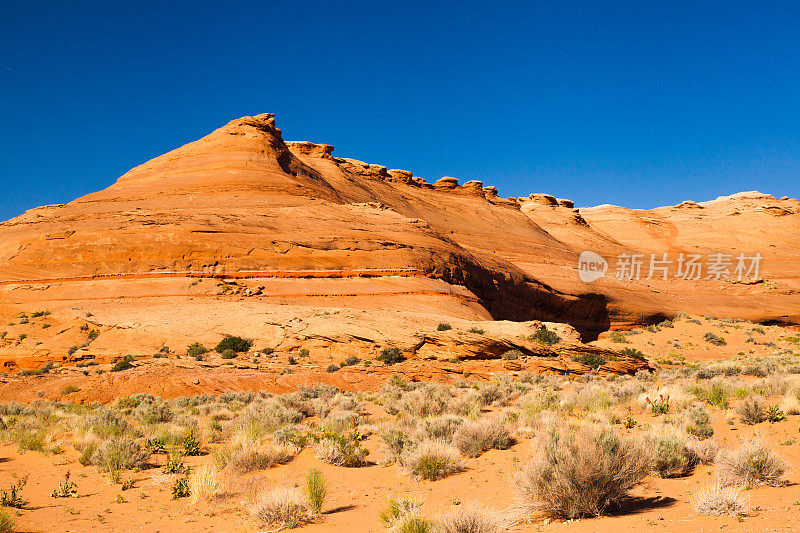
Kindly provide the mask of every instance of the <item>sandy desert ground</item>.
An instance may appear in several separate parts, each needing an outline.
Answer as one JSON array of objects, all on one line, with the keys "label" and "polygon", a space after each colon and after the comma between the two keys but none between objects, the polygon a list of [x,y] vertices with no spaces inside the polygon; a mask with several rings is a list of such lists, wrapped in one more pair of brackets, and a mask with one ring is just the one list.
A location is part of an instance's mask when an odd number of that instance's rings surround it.
[{"label": "sandy desert ground", "polygon": [[[581,375],[529,373],[537,356],[514,355],[490,363],[470,359],[451,363],[457,371],[435,373],[433,383],[418,360],[388,365],[352,360],[338,371],[315,374],[311,368],[325,363],[311,353],[291,364],[286,353],[251,352],[225,360],[212,351],[197,359],[174,352],[135,361],[133,368],[112,372],[112,363],[63,365],[35,375],[7,375],[0,386],[3,426],[0,489],[27,480],[19,495],[27,503],[9,510],[18,531],[250,531],[279,529],[283,521],[267,524],[254,513],[259,494],[281,486],[298,490],[302,506],[308,470],[320,471],[329,490],[320,514],[299,513],[299,531],[385,531],[379,517],[390,496],[420,498],[422,517],[435,521],[448,512],[475,507],[511,531],[792,531],[800,509],[798,497],[800,370],[797,329],[686,315],[664,325],[601,338],[593,345],[641,350],[659,369],[626,374],[588,372]],[[663,478],[654,469],[630,491],[630,497],[604,511],[603,516],[565,519],[536,508],[520,493],[518,477],[541,449],[540,442],[553,427],[608,427],[616,434],[648,443],[641,451],[669,463]],[[740,516],[702,516],[693,503],[699,492],[725,476],[725,454],[755,439],[786,463],[780,480],[749,481],[737,496],[746,507]],[[421,478],[428,470],[414,466],[413,451],[397,449],[399,434],[415,447],[432,438],[444,439],[448,459],[434,481]],[[111,442],[127,447],[121,455],[136,464],[112,466],[96,451]],[[63,498],[50,497],[67,472],[76,492]],[[184,476],[196,493],[173,499],[173,485]],[[350,444],[349,452],[330,452],[331,434]],[[757,423],[745,423],[742,404],[754,401]],[[187,434],[196,437],[200,455],[185,456]],[[186,467],[185,473],[165,473],[170,458]],[[669,396],[663,413],[647,401]],[[657,445],[662,435],[674,435],[676,447]],[[706,412],[710,419],[696,428],[698,412]],[[507,370],[501,363],[520,363],[520,370]],[[191,485],[202,473],[213,480]],[[488,433],[488,444],[476,445]]]}]

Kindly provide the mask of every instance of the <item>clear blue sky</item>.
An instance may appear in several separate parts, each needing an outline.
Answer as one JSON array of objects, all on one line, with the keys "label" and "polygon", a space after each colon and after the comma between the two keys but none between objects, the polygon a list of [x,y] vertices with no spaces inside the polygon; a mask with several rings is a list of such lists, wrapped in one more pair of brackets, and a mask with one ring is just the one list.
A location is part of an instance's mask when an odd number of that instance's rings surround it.
[{"label": "clear blue sky", "polygon": [[800,196],[800,9],[798,2],[580,2],[496,3],[468,1],[416,7],[414,2],[292,2],[216,3],[141,2],[30,2],[5,0],[0,7],[0,220],[37,205],[67,201],[110,184],[130,167],[200,137],[235,117],[274,111],[286,139],[333,143],[336,154],[405,169],[432,180],[447,175],[495,184],[504,196],[546,192],[575,200],[578,205],[610,203],[643,208],[755,189],[778,195]]}]

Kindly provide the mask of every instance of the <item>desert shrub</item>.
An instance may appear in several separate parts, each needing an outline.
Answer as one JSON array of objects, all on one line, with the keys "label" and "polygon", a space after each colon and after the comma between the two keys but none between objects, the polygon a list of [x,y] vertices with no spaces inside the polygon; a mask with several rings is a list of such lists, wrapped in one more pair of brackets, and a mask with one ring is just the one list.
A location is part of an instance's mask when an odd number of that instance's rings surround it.
[{"label": "desert shrub", "polygon": [[426,440],[421,442],[403,458],[403,464],[413,477],[434,481],[458,472],[463,469],[458,449],[444,441],[434,440]]},{"label": "desert shrub", "polygon": [[435,439],[444,440],[448,441],[452,439],[457,430],[463,425],[464,419],[460,417],[451,415],[444,415],[442,416],[425,418],[419,421],[417,425],[417,435],[420,440]]},{"label": "desert shrub", "polygon": [[386,528],[390,528],[404,515],[416,513],[421,509],[423,502],[421,498],[410,496],[404,496],[390,495],[387,499],[387,505],[379,514],[379,518]]},{"label": "desert shrub", "polygon": [[97,448],[98,444],[96,443],[90,443],[84,447],[82,451],[80,449],[77,445],[76,449],[81,452],[78,461],[81,465],[86,466],[90,465],[92,457]]},{"label": "desert shrub", "polygon": [[424,383],[411,391],[404,393],[399,403],[400,409],[412,416],[420,418],[441,415],[447,410],[448,403],[450,399],[450,392],[446,387],[432,383]]},{"label": "desert shrub", "polygon": [[752,365],[747,365],[742,369],[742,374],[761,378],[765,377],[769,375],[769,371],[765,367],[761,365],[754,364]]},{"label": "desert shrub", "polygon": [[713,464],[718,453],[719,445],[713,440],[708,439],[704,440],[697,440],[689,443],[690,447],[694,450],[702,464]]},{"label": "desert shrub", "polygon": [[278,429],[273,432],[273,441],[277,444],[284,446],[297,448],[298,450],[305,447],[307,439],[306,435],[301,433],[297,426],[292,425],[288,425]]},{"label": "desert shrub", "polygon": [[285,464],[291,460],[292,454],[288,448],[281,446],[270,446],[269,445],[256,448],[252,448],[246,447],[233,450],[228,458],[227,464],[236,474],[242,474],[269,468],[279,464]]},{"label": "desert shrub", "polygon": [[401,462],[403,456],[409,452],[416,444],[414,440],[403,430],[391,427],[386,427],[379,434],[381,441],[381,450],[386,457],[386,462]]},{"label": "desert shrub", "polygon": [[205,465],[201,465],[193,472],[189,478],[189,486],[191,497],[194,502],[209,501],[219,493],[220,489],[220,483],[218,474],[215,468]]},{"label": "desert shrub", "polygon": [[543,442],[538,447],[538,456],[522,470],[516,478],[517,486],[528,503],[552,516],[571,518],[599,515],[609,506],[617,503],[651,471],[650,455],[639,440],[620,436],[610,429],[593,426],[586,426],[576,431],[551,428]]},{"label": "desert shrub", "polygon": [[697,387],[695,390],[695,394],[699,399],[708,403],[722,410],[726,410],[729,404],[728,399],[728,394],[725,386],[720,381],[715,381],[711,383],[709,387],[703,388]]},{"label": "desert shrub", "polygon": [[523,356],[522,352],[518,350],[514,349],[515,350],[510,350],[505,352],[502,356],[502,359],[507,360],[514,360],[518,359]]},{"label": "desert shrub", "polygon": [[727,487],[718,484],[705,487],[701,490],[693,497],[692,502],[697,514],[714,516],[727,515],[740,517],[745,516],[750,512],[750,507],[748,499],[739,487]]},{"label": "desert shrub", "polygon": [[379,355],[375,359],[382,362],[387,365],[391,365],[402,362],[405,359],[400,348],[394,347],[388,347],[383,349]]},{"label": "desert shrub", "polygon": [[623,332],[619,331],[610,332],[608,337],[611,342],[618,343],[628,343],[627,339]]},{"label": "desert shrub", "polygon": [[724,338],[720,337],[712,332],[708,332],[704,334],[704,340],[709,343],[716,346],[723,346],[727,344]]},{"label": "desert shrub", "polygon": [[149,399],[141,402],[134,412],[135,418],[145,424],[153,424],[169,422],[173,419],[173,413],[169,403],[159,398]]},{"label": "desert shrub", "polygon": [[330,363],[326,369],[327,374],[328,373],[333,373],[339,371],[340,367],[338,365],[331,363],[331,365]]},{"label": "desert shrub", "polygon": [[688,412],[687,417],[686,431],[699,439],[706,439],[714,435],[714,431],[710,424],[710,414],[701,406],[697,406]]},{"label": "desert shrub", "polygon": [[800,401],[797,397],[793,396],[787,396],[782,399],[780,405],[780,409],[788,415],[796,415],[800,414]]},{"label": "desert shrub", "polygon": [[8,513],[3,510],[0,510],[0,533],[13,533],[15,530],[15,523],[13,519]]},{"label": "desert shrub", "polygon": [[485,451],[492,449],[506,449],[510,447],[512,443],[512,439],[508,430],[505,425],[495,420],[481,420],[473,422],[466,422],[456,431],[453,437],[453,444],[458,448],[461,453],[467,457],[477,457]]},{"label": "desert shrub", "polygon": [[47,428],[42,424],[36,420],[18,420],[11,428],[7,434],[11,441],[16,444],[20,453],[27,451],[45,452],[49,436]]},{"label": "desert shrub", "polygon": [[452,326],[448,323],[439,323],[437,327],[437,331],[447,331],[452,329]]},{"label": "desert shrub", "polygon": [[767,421],[768,414],[767,410],[759,399],[755,398],[744,399],[737,409],[737,413],[738,413],[742,422],[747,425],[752,425]]},{"label": "desert shrub", "polygon": [[530,336],[530,339],[535,342],[546,345],[554,345],[560,342],[561,338],[554,332],[546,329],[547,328],[541,328],[537,332]]},{"label": "desert shrub", "polygon": [[195,342],[187,347],[186,352],[187,356],[196,358],[199,356],[201,356],[209,351],[206,347],[198,342]]},{"label": "desert shrub", "polygon": [[67,385],[62,389],[61,394],[64,395],[72,394],[73,393],[78,392],[81,390],[79,386],[73,385]]},{"label": "desert shrub", "polygon": [[351,435],[342,435],[334,433],[326,433],[319,437],[314,446],[314,449],[319,459],[326,463],[338,466],[351,467],[355,467],[363,465],[368,454],[368,450],[362,446],[359,435],[354,431]]},{"label": "desert shrub", "polygon": [[648,437],[651,443],[653,455],[653,469],[659,477],[665,478],[680,477],[690,474],[700,462],[698,455],[692,448],[688,446],[687,439],[677,431],[665,429]]},{"label": "desert shrub", "polygon": [[237,353],[246,352],[252,347],[254,341],[238,336],[227,335],[215,346],[215,351],[221,354],[227,349],[232,350]]},{"label": "desert shrub", "polygon": [[473,327],[469,329],[468,332],[476,334],[483,334],[485,333],[484,330],[477,327]]},{"label": "desert shrub", "polygon": [[249,509],[251,514],[264,524],[280,526],[275,530],[295,528],[309,519],[308,512],[300,491],[291,487],[277,487],[270,490],[265,490],[257,494],[250,504]]},{"label": "desert shrub", "polygon": [[461,506],[453,508],[447,513],[442,516],[439,521],[439,526],[442,533],[496,533],[499,529],[498,525],[499,519],[495,514],[476,506]]},{"label": "desert shrub", "polygon": [[435,522],[424,517],[417,511],[401,515],[389,529],[390,533],[437,533],[438,528]]},{"label": "desert shrub", "polygon": [[326,483],[322,474],[318,469],[313,468],[308,471],[306,478],[306,496],[311,514],[318,515],[322,514],[322,509],[327,492]]},{"label": "desert shrub", "polygon": [[128,370],[135,367],[132,363],[134,359],[131,355],[127,355],[117,361],[112,365],[111,370],[112,372],[116,372]]},{"label": "desert shrub", "polygon": [[101,438],[105,438],[113,436],[119,437],[125,433],[128,427],[127,422],[116,410],[99,407],[95,414],[84,418],[82,422],[84,430],[92,432]]},{"label": "desert shrub", "polygon": [[[303,420],[305,414],[294,408],[296,404],[290,404],[291,408],[284,405],[284,397],[280,400],[270,399],[257,400],[250,403],[244,408],[237,422],[239,427],[255,430],[260,435],[274,430],[287,425],[295,424]],[[297,404],[304,404],[310,400],[302,399],[298,396],[294,396]],[[291,402],[291,399],[287,399],[286,402]]]},{"label": "desert shrub", "polygon": [[226,348],[220,353],[220,357],[223,359],[232,359],[237,357],[237,352],[232,349],[228,348]]},{"label": "desert shrub", "polygon": [[92,464],[102,471],[114,473],[121,470],[125,470],[142,467],[148,459],[150,454],[140,446],[137,442],[132,439],[123,437],[111,437],[111,438],[99,444],[91,459]]},{"label": "desert shrub", "polygon": [[579,363],[594,369],[598,368],[607,362],[607,361],[601,354],[587,353],[584,354],[576,355],[572,357],[572,360]]},{"label": "desert shrub", "polygon": [[644,353],[637,349],[628,347],[621,350],[621,354],[624,356],[630,357],[637,360],[645,362],[647,361],[647,357]]},{"label": "desert shrub", "polygon": [[722,484],[727,485],[740,485],[748,488],[760,485],[780,486],[784,484],[782,478],[787,469],[786,462],[758,441],[748,441],[735,451],[722,450],[718,455],[715,461],[719,467],[719,477]]}]

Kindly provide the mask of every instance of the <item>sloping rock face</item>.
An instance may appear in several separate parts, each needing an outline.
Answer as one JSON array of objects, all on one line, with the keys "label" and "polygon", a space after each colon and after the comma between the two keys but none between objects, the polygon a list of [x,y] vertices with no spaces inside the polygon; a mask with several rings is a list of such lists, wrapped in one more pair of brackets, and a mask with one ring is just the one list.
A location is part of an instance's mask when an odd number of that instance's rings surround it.
[{"label": "sloping rock face", "polygon": [[[0,304],[16,311],[22,301],[28,307],[76,298],[74,285],[119,279],[129,281],[177,277],[259,278],[267,293],[277,280],[298,285],[282,294],[280,304],[319,305],[320,292],[312,292],[309,279],[364,278],[359,287],[324,297],[339,298],[325,306],[359,308],[408,309],[412,304],[396,295],[425,295],[424,312],[445,317],[454,313],[465,319],[543,320],[570,323],[588,338],[611,327],[645,323],[681,311],[797,323],[800,313],[796,236],[800,235],[800,206],[796,200],[750,194],[647,211],[609,207],[575,210],[570,201],[539,193],[526,199],[500,198],[496,190],[475,179],[460,185],[456,178],[442,178],[432,184],[411,172],[334,156],[332,145],[284,141],[271,113],[234,120],[208,135],[132,169],[106,189],[62,205],[38,207],[0,225]],[[663,253],[761,252],[764,256],[759,283],[734,284],[715,281],[658,280],[626,281],[607,277],[592,284],[581,283],[577,274],[578,257],[584,249],[612,257],[622,253]],[[121,283],[108,298],[135,298],[143,285]]]}]

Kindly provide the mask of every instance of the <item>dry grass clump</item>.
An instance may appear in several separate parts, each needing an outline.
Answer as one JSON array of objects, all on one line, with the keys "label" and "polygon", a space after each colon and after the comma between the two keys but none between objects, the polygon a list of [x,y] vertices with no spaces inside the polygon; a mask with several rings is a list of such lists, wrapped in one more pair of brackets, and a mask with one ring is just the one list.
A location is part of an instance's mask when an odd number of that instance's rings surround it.
[{"label": "dry grass clump", "polygon": [[744,400],[737,409],[737,412],[740,416],[742,423],[749,425],[757,424],[765,421],[768,416],[768,412],[762,401],[756,398],[750,398]]},{"label": "dry grass clump", "polygon": [[414,477],[432,481],[438,480],[463,470],[460,454],[457,448],[445,442],[437,440],[426,440],[421,442],[403,458],[403,464]]},{"label": "dry grass clump", "polygon": [[748,488],[760,485],[781,486],[786,483],[781,479],[787,470],[787,465],[785,461],[759,441],[753,441],[745,442],[739,449],[733,451],[723,450],[717,455],[716,462],[720,469],[719,474],[720,482],[724,485],[739,485]]},{"label": "dry grass clump", "polygon": [[365,459],[368,454],[368,450],[362,446],[360,441],[357,435],[341,435],[328,433],[322,436],[314,445],[314,449],[319,459],[326,463],[338,466],[351,467],[361,466],[365,463]]},{"label": "dry grass clump", "polygon": [[796,415],[800,414],[800,401],[797,397],[793,396],[787,396],[782,399],[780,405],[780,409],[787,415]]},{"label": "dry grass clump", "polygon": [[[403,531],[403,527],[407,528],[415,523],[420,521],[421,517],[419,513],[424,501],[420,497],[390,495],[387,499],[387,505],[379,514],[379,518],[385,527],[390,530]],[[407,517],[412,517],[411,521],[403,520]],[[427,526],[426,524],[421,524],[423,528]],[[402,524],[409,524],[405,526]]]},{"label": "dry grass clump", "polygon": [[189,479],[189,488],[191,497],[193,502],[199,502],[208,501],[215,497],[220,491],[221,486],[217,470],[211,466],[201,465],[192,473]]},{"label": "dry grass clump", "polygon": [[426,418],[419,421],[417,425],[416,435],[419,440],[434,439],[448,440],[452,439],[457,430],[463,425],[465,421],[462,417],[450,415],[441,416]]},{"label": "dry grass clump", "polygon": [[688,444],[688,439],[679,431],[664,426],[658,431],[648,437],[652,447],[653,459],[653,471],[660,477],[665,478],[680,477],[690,474],[700,462],[698,455]]},{"label": "dry grass clump", "polygon": [[439,528],[442,533],[495,533],[500,530],[499,525],[500,520],[496,514],[479,507],[473,506],[462,507],[453,507],[448,513],[441,516],[439,520]]},{"label": "dry grass clump", "polygon": [[538,447],[539,453],[522,471],[516,478],[516,483],[524,498],[533,509],[539,509],[552,516],[570,518],[599,515],[609,506],[618,502],[651,471],[650,454],[640,441],[621,436],[608,427],[585,426],[576,431],[552,427],[544,440]]},{"label": "dry grass clump", "polygon": [[102,471],[109,472],[115,472],[134,468],[138,468],[144,465],[150,455],[147,451],[143,450],[139,444],[132,439],[124,437],[112,437],[98,445],[91,458],[91,463]]},{"label": "dry grass clump", "polygon": [[260,492],[251,500],[249,507],[250,513],[262,523],[268,525],[279,526],[274,530],[291,529],[311,519],[302,495],[299,490],[289,487],[278,487]]},{"label": "dry grass clump", "polygon": [[292,449],[284,446],[279,446],[266,445],[258,447],[245,447],[233,450],[227,458],[227,465],[236,473],[241,474],[273,467],[273,466],[289,462],[293,456]]},{"label": "dry grass clump", "polygon": [[510,447],[512,443],[512,439],[508,430],[504,424],[496,420],[481,420],[473,422],[468,422],[464,424],[457,430],[453,436],[453,443],[465,457],[477,457],[485,451],[492,449],[506,449]]},{"label": "dry grass clump", "polygon": [[701,490],[693,497],[692,502],[696,512],[701,515],[707,515],[714,516],[727,515],[740,517],[745,516],[750,512],[749,498],[745,496],[741,488],[735,487],[726,487],[718,484],[705,487]]},{"label": "dry grass clump", "polygon": [[713,464],[720,448],[718,444],[715,440],[705,439],[707,440],[698,440],[690,441],[689,445],[697,455],[701,463],[706,465]]}]

